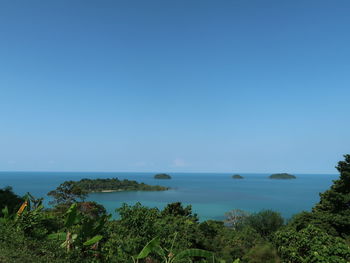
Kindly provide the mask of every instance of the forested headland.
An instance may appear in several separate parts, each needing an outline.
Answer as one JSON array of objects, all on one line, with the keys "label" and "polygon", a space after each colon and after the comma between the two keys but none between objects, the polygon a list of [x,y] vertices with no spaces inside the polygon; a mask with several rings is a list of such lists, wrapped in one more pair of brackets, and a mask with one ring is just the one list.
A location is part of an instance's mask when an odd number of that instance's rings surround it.
[{"label": "forested headland", "polygon": [[0,189],[0,262],[105,262],[126,263],[145,262],[149,263],[204,262],[230,263],[235,262],[260,263],[269,262],[314,263],[346,263],[350,261],[350,155],[344,155],[345,159],[339,162],[337,166],[340,176],[327,191],[320,194],[319,202],[315,204],[311,211],[305,211],[297,214],[287,222],[278,212],[265,210],[252,214],[242,210],[234,209],[227,212],[225,221],[211,220],[200,222],[198,216],[192,212],[191,206],[184,206],[180,203],[170,203],[162,209],[144,207],[141,203],[131,206],[126,204],[116,209],[121,217],[114,221],[98,203],[83,201],[86,193],[78,184],[65,184],[60,195],[51,195],[54,199],[53,208],[44,208],[42,201],[29,194],[22,197],[15,194],[10,187]]},{"label": "forested headland", "polygon": [[103,178],[91,179],[85,178],[78,181],[66,181],[61,185],[69,184],[73,184],[77,187],[88,193],[92,192],[115,191],[162,191],[170,189],[167,187],[156,185],[149,185],[144,183],[140,183],[134,180],[127,180],[129,179],[120,180],[117,178]]}]

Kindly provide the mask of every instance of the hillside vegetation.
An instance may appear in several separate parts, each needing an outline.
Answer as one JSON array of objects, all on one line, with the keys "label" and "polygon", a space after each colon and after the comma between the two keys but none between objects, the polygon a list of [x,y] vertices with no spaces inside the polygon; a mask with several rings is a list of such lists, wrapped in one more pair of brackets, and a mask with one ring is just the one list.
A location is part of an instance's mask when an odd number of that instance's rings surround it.
[{"label": "hillside vegetation", "polygon": [[345,160],[339,162],[337,167],[340,176],[329,189],[320,195],[320,200],[311,211],[297,214],[287,223],[278,212],[266,210],[251,214],[242,210],[234,209],[226,214],[226,221],[211,220],[200,222],[197,215],[192,212],[191,206],[184,206],[180,203],[170,203],[162,209],[144,207],[139,203],[132,205],[125,204],[117,209],[121,219],[112,220],[101,205],[83,201],[85,193],[76,183],[67,183],[61,187],[62,192],[55,197],[55,207],[46,210],[42,204],[42,199],[37,199],[29,194],[20,198],[9,188],[0,190],[0,262],[13,263],[61,262],[142,263],[186,263],[190,262],[207,263],[272,263],[276,262],[305,263],[346,263],[350,261],[350,250],[349,246],[350,232],[350,155],[345,155]]}]

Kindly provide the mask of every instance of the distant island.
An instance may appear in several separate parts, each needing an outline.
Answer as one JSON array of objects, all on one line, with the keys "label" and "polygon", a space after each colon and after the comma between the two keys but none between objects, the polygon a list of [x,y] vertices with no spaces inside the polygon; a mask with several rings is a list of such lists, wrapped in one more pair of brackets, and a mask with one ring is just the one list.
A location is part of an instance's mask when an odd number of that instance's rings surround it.
[{"label": "distant island", "polygon": [[231,176],[233,177],[231,178],[236,179],[244,179],[244,177],[238,174],[236,174]]},{"label": "distant island", "polygon": [[89,193],[96,192],[106,192],[129,191],[164,191],[170,189],[167,187],[156,185],[149,185],[144,183],[140,183],[136,181],[124,179],[125,180],[119,180],[118,178],[96,179],[89,179],[85,178],[74,182],[76,186]]},{"label": "distant island", "polygon": [[154,175],[154,178],[157,179],[171,179],[171,176],[167,174],[163,173],[158,174]]},{"label": "distant island", "polygon": [[273,174],[268,177],[271,179],[296,179],[296,176],[286,173],[276,173],[278,174]]}]

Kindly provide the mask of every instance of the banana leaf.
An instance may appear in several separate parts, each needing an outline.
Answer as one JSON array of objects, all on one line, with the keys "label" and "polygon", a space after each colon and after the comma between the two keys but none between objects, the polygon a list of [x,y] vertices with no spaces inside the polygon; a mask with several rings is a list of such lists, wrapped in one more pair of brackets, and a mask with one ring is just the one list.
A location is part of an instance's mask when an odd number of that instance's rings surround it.
[{"label": "banana leaf", "polygon": [[95,236],[82,244],[85,246],[89,246],[93,245],[99,241],[104,237],[100,235],[97,235]]},{"label": "banana leaf", "polygon": [[213,259],[214,262],[214,255],[212,252],[204,250],[198,249],[187,249],[185,250],[180,252],[176,255],[174,256],[173,261],[173,262],[177,262],[185,258],[200,257],[206,258],[209,259]]},{"label": "banana leaf", "polygon": [[55,233],[48,235],[48,239],[54,239],[58,240],[63,241],[66,239],[66,235],[68,235],[64,232],[59,232],[61,233]]},{"label": "banana leaf", "polygon": [[160,242],[158,237],[157,237],[148,242],[147,244],[141,251],[136,258],[137,259],[142,259],[148,256],[152,252],[164,257],[165,257],[165,255],[164,251],[160,246]]},{"label": "banana leaf", "polygon": [[77,218],[77,204],[75,203],[76,204],[72,204],[68,210],[66,214],[67,216],[65,222],[65,226],[68,227],[72,226],[75,222]]}]

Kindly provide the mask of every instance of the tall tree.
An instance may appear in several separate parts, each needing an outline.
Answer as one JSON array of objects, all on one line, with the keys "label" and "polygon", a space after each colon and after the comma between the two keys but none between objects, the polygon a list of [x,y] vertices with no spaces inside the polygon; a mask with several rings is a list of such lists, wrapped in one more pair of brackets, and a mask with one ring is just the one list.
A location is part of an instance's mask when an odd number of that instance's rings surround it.
[{"label": "tall tree", "polygon": [[340,174],[340,178],[338,180],[334,180],[332,185],[330,189],[320,194],[320,202],[314,207],[313,212],[317,214],[318,217],[322,217],[329,225],[332,228],[340,235],[344,236],[346,235],[350,235],[350,155],[344,155],[345,160],[339,162],[337,167],[336,167]]},{"label": "tall tree", "polygon": [[55,190],[49,192],[47,196],[51,196],[55,199],[49,203],[52,203],[50,204],[63,205],[71,205],[71,204],[85,199],[87,195],[87,192],[78,186],[77,185],[74,181],[66,181],[58,186]]}]

